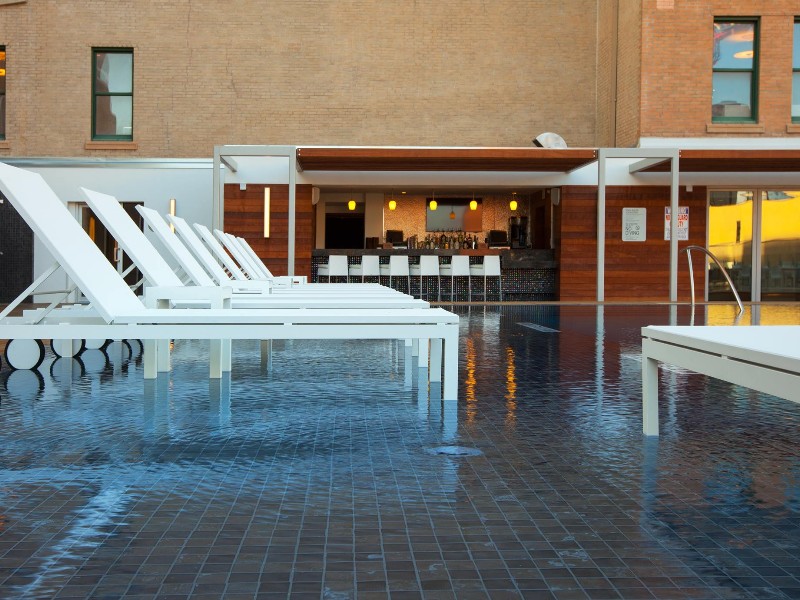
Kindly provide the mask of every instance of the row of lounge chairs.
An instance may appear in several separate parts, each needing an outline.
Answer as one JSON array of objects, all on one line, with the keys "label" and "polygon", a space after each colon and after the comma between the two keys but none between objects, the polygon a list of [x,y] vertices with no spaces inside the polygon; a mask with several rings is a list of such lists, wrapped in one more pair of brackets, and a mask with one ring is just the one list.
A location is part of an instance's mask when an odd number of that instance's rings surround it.
[{"label": "row of lounge chairs", "polygon": [[[139,207],[144,220],[181,269],[177,275],[113,197],[83,189],[88,204],[143,274],[145,284],[143,297],[137,297],[39,174],[0,163],[0,191],[13,205],[56,262],[0,314],[0,339],[7,339],[6,357],[12,367],[36,367],[45,355],[41,340],[68,340],[55,346],[67,353],[74,339],[141,339],[144,344],[144,378],[152,378],[169,369],[169,339],[210,339],[210,377],[217,378],[231,368],[230,339],[383,339],[414,340],[419,350],[420,366],[428,366],[429,381],[442,383],[443,399],[457,400],[458,376],[458,315],[377,284],[308,284],[300,277],[273,277],[244,240],[218,231],[213,234],[204,227],[192,228],[177,216],[169,219],[177,232],[173,233],[162,217],[150,209]],[[9,317],[12,310],[60,268],[88,301],[88,305],[64,306],[55,302],[46,308],[23,312],[21,317]]]}]

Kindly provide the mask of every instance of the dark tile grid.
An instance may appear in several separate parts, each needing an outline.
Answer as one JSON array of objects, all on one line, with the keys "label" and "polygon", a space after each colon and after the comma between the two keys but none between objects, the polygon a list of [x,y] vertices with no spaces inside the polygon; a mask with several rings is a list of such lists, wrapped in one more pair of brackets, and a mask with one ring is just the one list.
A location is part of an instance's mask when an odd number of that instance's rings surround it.
[{"label": "dark tile grid", "polygon": [[[662,378],[680,389],[673,420],[664,412],[665,434],[659,442],[641,442],[637,361],[629,356],[643,315],[626,306],[629,329],[606,332],[601,372],[595,359],[594,309],[538,307],[479,308],[465,312],[463,384],[458,436],[452,439],[448,413],[399,369],[403,352],[384,343],[276,343],[271,375],[262,372],[255,344],[236,344],[236,368],[231,385],[208,385],[203,343],[177,344],[173,377],[142,389],[140,368],[114,360],[115,376],[92,374],[55,380],[47,372],[44,391],[28,392],[19,377],[0,377],[1,468],[0,596],[17,597],[27,588],[30,597],[255,597],[357,597],[742,598],[797,596],[798,555],[796,462],[798,407],[694,376],[665,372]],[[426,451],[443,443],[481,448],[480,457],[435,456]],[[561,334],[545,334],[518,327],[519,320],[561,329]]]}]

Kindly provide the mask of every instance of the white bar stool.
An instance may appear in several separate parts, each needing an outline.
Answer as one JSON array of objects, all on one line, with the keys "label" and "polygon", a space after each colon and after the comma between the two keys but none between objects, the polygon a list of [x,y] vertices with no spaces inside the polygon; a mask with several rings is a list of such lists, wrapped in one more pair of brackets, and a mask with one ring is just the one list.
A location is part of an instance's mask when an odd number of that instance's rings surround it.
[{"label": "white bar stool", "polygon": [[379,277],[380,273],[379,256],[375,255],[362,255],[360,264],[354,264],[349,266],[349,274],[350,278],[355,277],[360,277],[362,284],[365,280],[365,277]]},{"label": "white bar stool", "polygon": [[483,257],[483,264],[470,265],[470,276],[477,276],[484,278],[483,296],[484,300],[488,300],[488,292],[487,283],[488,277],[498,277],[499,298],[502,303],[502,281],[500,261],[500,256],[496,255],[488,255]]},{"label": "white bar stool", "polygon": [[471,280],[470,273],[469,256],[463,255],[453,255],[450,264],[442,264],[440,267],[440,276],[451,276],[450,300],[453,301],[455,294],[455,277],[464,276],[468,277],[468,300],[471,301]]},{"label": "white bar stool", "polygon": [[[419,277],[420,281],[420,299],[422,299],[423,293],[423,278],[428,277],[436,277],[437,281],[437,300],[441,300],[440,279],[440,268],[438,256],[432,255],[421,255],[419,264],[410,265],[410,275]],[[425,299],[428,300],[430,293],[425,293]]]},{"label": "white bar stool", "polygon": [[346,279],[349,277],[348,258],[346,255],[329,255],[327,264],[318,266],[318,281],[321,276],[326,276],[329,282],[331,277],[345,277]]},{"label": "white bar stool", "polygon": [[408,256],[404,254],[402,255],[391,255],[389,264],[384,264],[380,265],[380,275],[389,277],[389,287],[392,287],[393,279],[395,277],[405,277],[407,280],[407,291],[409,295],[411,290],[410,285],[410,276]]}]

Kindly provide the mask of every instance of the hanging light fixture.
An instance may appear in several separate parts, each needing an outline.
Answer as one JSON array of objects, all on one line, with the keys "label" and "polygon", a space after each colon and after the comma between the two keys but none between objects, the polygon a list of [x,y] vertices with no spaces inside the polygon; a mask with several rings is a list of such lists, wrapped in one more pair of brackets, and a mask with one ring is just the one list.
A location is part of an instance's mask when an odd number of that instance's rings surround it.
[{"label": "hanging light fixture", "polygon": [[393,190],[391,199],[388,204],[389,210],[391,211],[395,210],[397,206],[397,202],[395,200],[393,196]]},{"label": "hanging light fixture", "polygon": [[437,210],[438,205],[435,199],[435,192],[433,192],[431,202],[430,200],[429,207],[431,211],[433,211]]},{"label": "hanging light fixture", "polygon": [[348,208],[350,211],[354,211],[356,207],[356,203],[355,200],[352,199],[348,201]]},{"label": "hanging light fixture", "polygon": [[518,206],[518,203],[516,199],[516,192],[512,192],[512,198],[509,204],[509,207],[512,212],[517,210]]},{"label": "hanging light fixture", "polygon": [[477,210],[477,201],[476,201],[474,196],[474,192],[473,191],[473,196],[471,201],[469,204],[470,210],[473,211]]},{"label": "hanging light fixture", "polygon": [[449,214],[449,218],[452,220],[454,220],[456,216],[455,211],[454,213],[454,208],[451,204],[451,210]]}]

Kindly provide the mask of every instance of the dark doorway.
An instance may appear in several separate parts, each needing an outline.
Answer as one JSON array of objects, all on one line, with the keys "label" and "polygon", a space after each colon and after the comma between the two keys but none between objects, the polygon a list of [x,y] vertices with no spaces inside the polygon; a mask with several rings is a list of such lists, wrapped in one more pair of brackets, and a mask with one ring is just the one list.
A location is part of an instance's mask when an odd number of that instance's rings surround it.
[{"label": "dark doorway", "polygon": [[549,224],[546,220],[546,211],[544,206],[539,206],[534,209],[533,228],[533,248],[538,249],[550,249],[549,228]]},{"label": "dark doorway", "polygon": [[325,249],[364,249],[365,223],[364,214],[339,214],[326,214],[325,227]]},{"label": "dark doorway", "polygon": [[[118,244],[111,234],[88,206],[82,206],[82,220],[83,228],[115,268],[121,273],[128,269],[132,264],[130,257],[119,248]],[[132,220],[136,223],[140,230],[143,230],[143,220],[140,214],[135,210],[135,206],[142,203],[126,202],[121,204]],[[127,284],[133,286],[142,278],[138,269],[133,269],[125,278]]]}]

